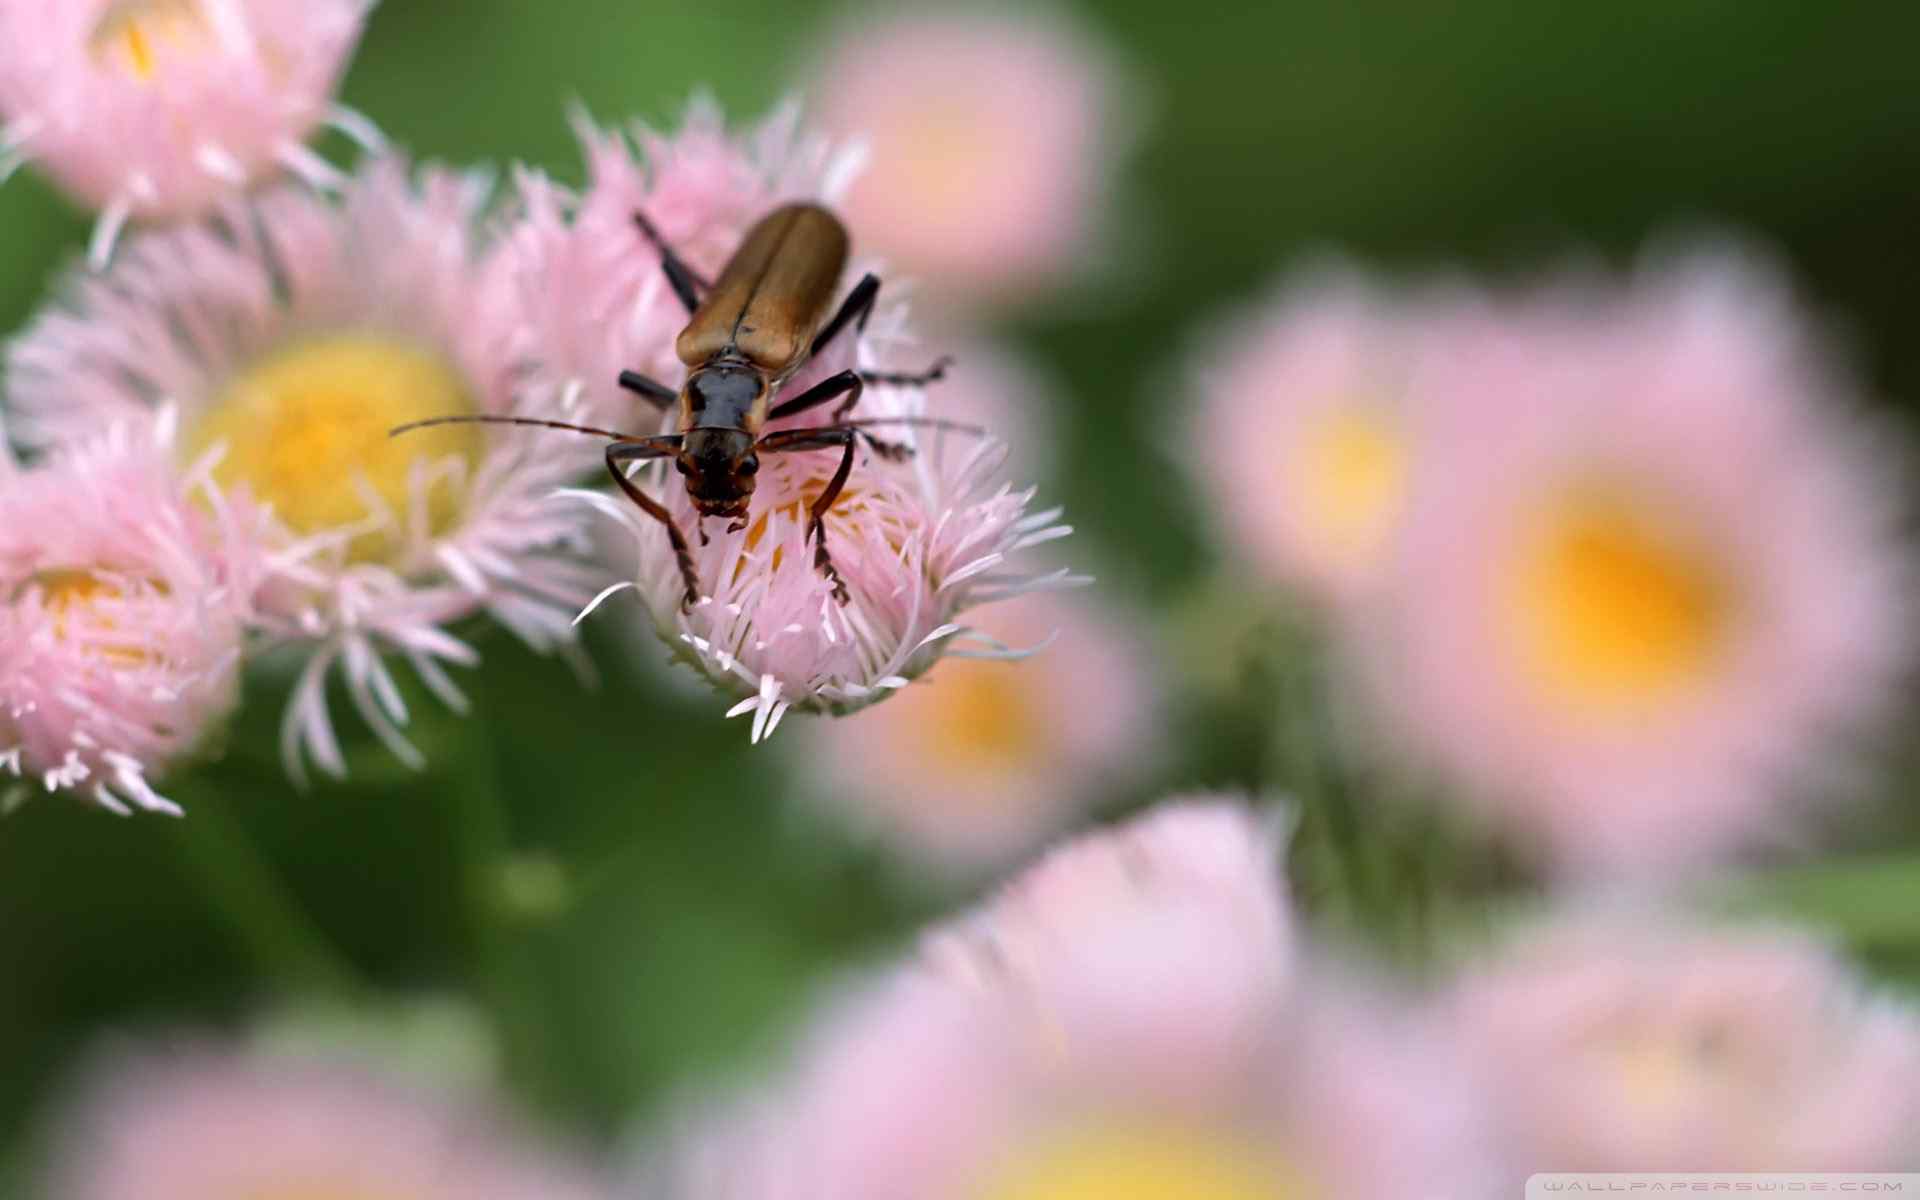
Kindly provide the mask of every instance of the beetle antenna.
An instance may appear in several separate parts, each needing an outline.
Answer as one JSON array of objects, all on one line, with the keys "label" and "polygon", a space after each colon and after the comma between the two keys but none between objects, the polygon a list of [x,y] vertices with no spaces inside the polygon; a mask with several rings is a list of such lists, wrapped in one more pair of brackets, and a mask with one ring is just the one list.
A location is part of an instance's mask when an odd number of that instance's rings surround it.
[{"label": "beetle antenna", "polygon": [[838,422],[824,428],[861,428],[871,426],[898,425],[938,429],[945,431],[966,433],[981,436],[990,436],[990,431],[981,426],[937,418],[902,416],[890,417],[862,418]]},{"label": "beetle antenna", "polygon": [[456,415],[419,420],[395,427],[388,432],[390,437],[433,426],[461,423],[501,424],[540,427],[576,432],[623,441],[645,440],[643,436],[595,427],[550,420],[520,417],[481,415]]}]

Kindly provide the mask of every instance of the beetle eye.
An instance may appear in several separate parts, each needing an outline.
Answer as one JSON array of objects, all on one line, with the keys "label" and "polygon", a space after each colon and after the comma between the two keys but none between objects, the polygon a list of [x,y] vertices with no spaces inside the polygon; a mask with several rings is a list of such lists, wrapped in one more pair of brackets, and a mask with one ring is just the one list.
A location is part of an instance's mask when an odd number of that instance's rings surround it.
[{"label": "beetle eye", "polygon": [[683,476],[690,474],[690,468],[686,458],[675,458],[675,469]]},{"label": "beetle eye", "polygon": [[747,456],[738,463],[736,470],[738,474],[749,476],[756,474],[760,466],[756,456]]}]

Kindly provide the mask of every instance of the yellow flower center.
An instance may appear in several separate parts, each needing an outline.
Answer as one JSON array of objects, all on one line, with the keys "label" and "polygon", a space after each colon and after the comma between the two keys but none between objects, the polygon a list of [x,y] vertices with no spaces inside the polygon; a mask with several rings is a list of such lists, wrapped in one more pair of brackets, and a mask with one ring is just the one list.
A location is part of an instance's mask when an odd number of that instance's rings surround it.
[{"label": "yellow flower center", "polygon": [[[743,544],[744,553],[753,553],[765,538],[775,513],[783,514],[788,521],[804,527],[809,520],[812,507],[823,493],[828,482],[825,477],[804,484],[800,498],[764,509],[749,525]],[[867,506],[858,488],[846,485],[822,520],[830,538],[835,526],[840,520],[857,515]],[[778,570],[783,559],[783,547],[776,546],[771,557],[770,568]],[[675,486],[670,479],[668,486]]]},{"label": "yellow flower center", "polygon": [[[411,518],[416,473],[435,470],[424,497],[428,533],[443,533],[459,517],[468,477],[481,456],[485,441],[479,425],[461,424],[431,427],[395,438],[388,435],[395,425],[432,416],[473,414],[477,406],[462,376],[440,354],[374,334],[345,334],[298,344],[261,360],[237,376],[187,433],[182,446],[190,459],[219,442],[226,447],[215,476],[225,488],[245,484],[296,534],[310,535],[367,525],[347,546],[352,561],[389,561],[401,547],[401,530]],[[460,471],[443,470],[447,459],[459,460]],[[383,511],[393,519],[384,524],[375,518]]]},{"label": "yellow flower center", "polygon": [[972,1194],[979,1200],[1306,1200],[1310,1192],[1280,1164],[1233,1138],[1177,1130],[1125,1127],[1094,1132],[1044,1146],[1012,1160],[990,1177],[986,1186]]},{"label": "yellow flower center", "polygon": [[114,634],[113,621],[99,611],[102,602],[123,599],[123,591],[90,571],[71,569],[46,571],[34,577],[27,587],[38,591],[41,604],[51,616],[53,636],[116,667],[137,667],[150,661],[150,648]]},{"label": "yellow flower center", "polygon": [[918,756],[936,771],[978,776],[997,774],[1037,760],[1047,747],[1042,731],[1047,723],[1017,664],[986,660],[950,659],[942,661],[932,676],[899,699],[917,705],[913,726]]},{"label": "yellow flower center", "polygon": [[[749,524],[743,543],[744,552],[751,553],[758,548],[768,532],[773,515],[778,512],[791,522],[805,528],[813,506],[824,492],[829,480],[828,475],[808,478],[801,486],[799,498],[780,504],[769,504]],[[859,523],[873,516],[870,499],[858,486],[846,485],[823,518],[823,525],[829,539],[848,539]],[[890,526],[882,531],[888,545],[897,555],[907,542],[904,533]],[[784,558],[784,547],[776,546],[770,558],[770,569],[779,570]],[[736,578],[747,566],[743,563],[735,567]],[[678,482],[670,479],[668,487]]]},{"label": "yellow flower center", "polygon": [[1675,1023],[1638,1018],[1599,1033],[1589,1048],[1606,1075],[1611,1078],[1623,1105],[1651,1125],[1666,1123],[1690,1113],[1713,1111],[1735,1119],[1751,1105],[1778,1096],[1778,1079],[1764,1050],[1723,1022],[1707,1019]]},{"label": "yellow flower center", "polygon": [[119,0],[108,7],[94,27],[88,45],[96,62],[117,66],[142,83],[152,81],[159,68],[158,50],[162,47],[193,49],[207,42],[209,27],[195,0]]},{"label": "yellow flower center", "polygon": [[1553,499],[1522,534],[1508,581],[1505,616],[1524,672],[1551,700],[1578,714],[1620,717],[1646,712],[1703,679],[1723,646],[1734,617],[1731,583],[1716,556],[1619,490],[1583,485]]},{"label": "yellow flower center", "polygon": [[1332,408],[1307,425],[1291,463],[1295,506],[1331,560],[1342,566],[1364,566],[1378,554],[1401,514],[1406,484],[1408,451],[1403,430],[1392,414],[1377,406],[1346,403]]}]

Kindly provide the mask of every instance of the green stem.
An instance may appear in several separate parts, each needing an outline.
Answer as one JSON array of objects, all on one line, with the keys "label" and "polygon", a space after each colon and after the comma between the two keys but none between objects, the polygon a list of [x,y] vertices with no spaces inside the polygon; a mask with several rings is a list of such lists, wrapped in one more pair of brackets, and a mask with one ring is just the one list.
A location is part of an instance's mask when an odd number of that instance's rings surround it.
[{"label": "green stem", "polygon": [[253,959],[257,969],[291,988],[349,996],[365,989],[365,982],[349,960],[324,934],[277,875],[219,797],[205,796],[190,801],[186,818],[175,828],[175,842],[190,874],[210,906]]},{"label": "green stem", "polygon": [[525,947],[517,943],[505,912],[503,883],[512,848],[511,822],[484,718],[476,714],[472,741],[465,746],[464,765],[448,782],[449,818],[460,853],[463,895],[476,989],[491,1015],[502,1044],[510,1077],[537,1096],[545,1086],[546,1068],[542,1027],[542,1001],[535,978],[524,969],[521,957]]},{"label": "green stem", "polygon": [[1362,859],[1366,851],[1348,799],[1336,788],[1324,758],[1325,736],[1320,707],[1326,700],[1320,687],[1314,646],[1296,630],[1276,650],[1286,660],[1273,665],[1280,682],[1276,705],[1289,783],[1303,811],[1303,829],[1320,828],[1324,833],[1331,873],[1337,873],[1337,895],[1352,918],[1364,921],[1370,914],[1370,872]]}]

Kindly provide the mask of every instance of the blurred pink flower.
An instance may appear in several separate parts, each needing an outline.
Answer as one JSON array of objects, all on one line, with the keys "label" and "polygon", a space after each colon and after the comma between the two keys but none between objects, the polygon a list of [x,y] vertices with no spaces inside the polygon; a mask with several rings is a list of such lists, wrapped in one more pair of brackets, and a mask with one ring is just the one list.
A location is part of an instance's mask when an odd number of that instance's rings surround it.
[{"label": "blurred pink flower", "polygon": [[[1155,675],[1141,632],[1087,597],[1078,594],[1026,597],[1000,606],[980,622],[992,642],[968,649],[955,640],[937,668],[885,704],[851,719],[813,724],[796,752],[796,763],[814,776],[817,795],[851,823],[870,829],[918,862],[960,875],[998,866],[1056,832],[1120,773],[1136,774],[1157,747]],[[1009,650],[1046,649],[1023,662],[1007,661]]]},{"label": "blurred pink flower", "polygon": [[215,451],[212,479],[226,492],[270,506],[277,522],[272,572],[257,600],[273,641],[297,644],[309,652],[284,728],[286,756],[297,776],[307,755],[331,773],[345,770],[324,697],[327,672],[343,662],[348,694],[369,725],[403,760],[420,760],[400,732],[407,710],[381,654],[396,651],[448,704],[463,704],[442,663],[473,663],[477,653],[445,630],[452,621],[484,610],[538,650],[571,645],[571,616],[605,576],[568,551],[585,554],[589,521],[575,506],[553,501],[552,492],[598,465],[597,447],[584,439],[525,429],[455,425],[389,438],[393,425],[443,414],[512,413],[546,398],[519,386],[512,308],[485,293],[475,228],[488,190],[483,180],[388,159],[366,165],[336,203],[291,187],[232,204],[213,220],[134,238],[108,273],[75,279],[68,302],[49,308],[10,350],[8,364],[17,434],[34,445],[68,443],[108,420],[155,420],[166,405],[180,414],[182,463]]},{"label": "blurred pink flower", "polygon": [[361,32],[371,0],[4,0],[0,8],[0,168],[0,180],[25,160],[34,163],[77,200],[102,214],[91,257],[101,267],[121,227],[128,218],[180,219],[209,213],[224,196],[287,171],[323,186],[337,182],[337,171],[303,144],[315,127],[327,121],[371,147],[380,139],[367,119],[329,101]]},{"label": "blurred pink flower", "polygon": [[1424,451],[1439,398],[1422,385],[1458,329],[1473,318],[1474,301],[1442,290],[1397,293],[1343,264],[1321,264],[1290,276],[1273,299],[1235,315],[1205,338],[1193,360],[1198,402],[1187,440],[1186,461],[1236,551],[1269,580],[1301,588],[1343,617],[1378,591],[1408,506],[1412,462]]},{"label": "blurred pink flower", "polygon": [[1755,261],[1723,250],[1657,264],[1627,285],[1595,284],[1544,294],[1455,335],[1446,366],[1427,377],[1449,440],[1413,457],[1412,502],[1387,603],[1366,638],[1378,694],[1413,743],[1461,777],[1469,800],[1555,864],[1574,870],[1661,871],[1793,833],[1792,805],[1836,770],[1840,740],[1881,714],[1911,651],[1903,596],[1909,568],[1896,536],[1891,482],[1857,417],[1849,384],[1818,351],[1779,277]]},{"label": "blurred pink flower", "polygon": [[258,574],[257,527],[206,487],[203,466],[178,477],[162,431],[116,428],[32,470],[22,470],[0,449],[0,657],[0,779],[10,773],[48,792],[67,790],[122,814],[138,809],[178,814],[180,809],[154,790],[151,780],[190,755],[219,728],[238,701],[238,667],[249,597]]},{"label": "blurred pink flower", "polygon": [[858,992],[832,1010],[807,1043],[794,1075],[726,1120],[682,1132],[655,1185],[659,1194],[725,1198],[995,1200],[1135,1195],[1241,1200],[1291,1195],[1480,1197],[1487,1158],[1466,1077],[1422,1031],[1348,984],[1302,985],[1278,878],[1279,838],[1244,811],[1221,805],[1174,805],[1124,829],[1084,840],[1053,857],[972,918],[936,936],[921,963]]},{"label": "blurred pink flower", "polygon": [[45,1195],[63,1200],[333,1200],[586,1200],[606,1194],[591,1173],[521,1137],[497,1115],[346,1063],[239,1051],[208,1043],[122,1053],[103,1059],[60,1122]]},{"label": "blurred pink flower", "polygon": [[[1043,364],[1011,344],[950,325],[917,331],[915,340],[922,349],[922,361],[930,361],[937,355],[951,356],[953,364],[933,390],[939,416],[983,428],[1009,448],[1004,470],[1013,478],[1051,484],[1057,477],[1060,455],[1058,426],[1067,410],[1061,381]],[[900,361],[906,352],[895,350],[890,358]]]},{"label": "blurred pink flower", "polygon": [[1106,221],[1105,200],[1131,117],[1127,82],[1095,35],[1048,9],[1030,7],[971,12],[928,7],[849,24],[810,74],[808,87],[824,126],[838,137],[862,140],[871,152],[868,169],[852,184],[844,208],[864,247],[918,283],[934,307],[1014,301],[1070,279],[1100,242]]},{"label": "blurred pink flower", "polygon": [[1532,930],[1460,982],[1452,1004],[1466,1051],[1491,1069],[1500,1116],[1520,1155],[1516,1176],[1539,1170],[1901,1171],[1920,1167],[1920,1013],[1872,995],[1834,953],[1805,937],[1772,928],[1712,928],[1657,910],[1594,910],[1571,912]]}]

